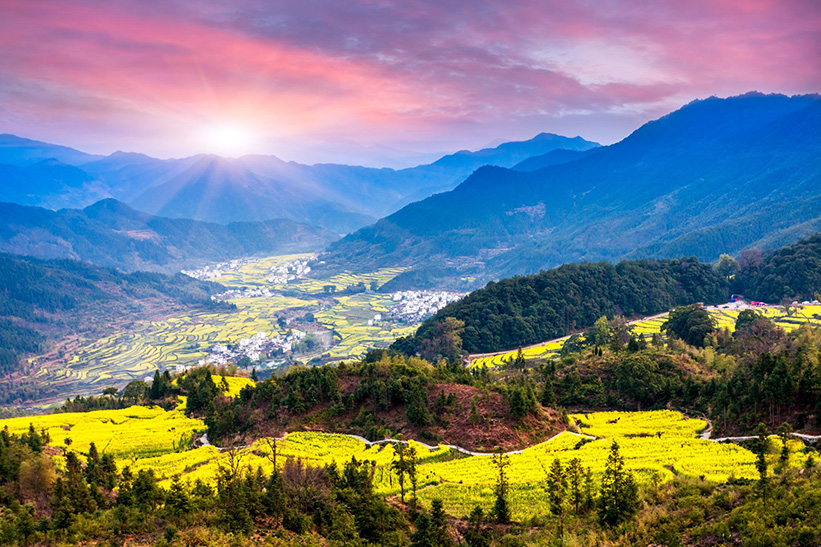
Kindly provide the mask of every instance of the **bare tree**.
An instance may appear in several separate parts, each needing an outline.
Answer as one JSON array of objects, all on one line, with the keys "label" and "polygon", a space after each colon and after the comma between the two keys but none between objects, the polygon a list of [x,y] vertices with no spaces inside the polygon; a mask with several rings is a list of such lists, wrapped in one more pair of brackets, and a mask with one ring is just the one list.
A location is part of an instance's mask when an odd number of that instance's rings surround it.
[{"label": "bare tree", "polygon": [[262,444],[268,448],[268,452],[265,453],[266,458],[272,463],[274,471],[275,473],[277,470],[277,452],[278,448],[277,446],[278,438],[271,436],[273,437],[267,437],[262,440]]},{"label": "bare tree", "polygon": [[242,461],[247,455],[242,446],[236,441],[232,441],[226,448],[224,452],[227,457],[220,460],[219,467],[227,480],[231,481],[239,475],[241,471]]}]

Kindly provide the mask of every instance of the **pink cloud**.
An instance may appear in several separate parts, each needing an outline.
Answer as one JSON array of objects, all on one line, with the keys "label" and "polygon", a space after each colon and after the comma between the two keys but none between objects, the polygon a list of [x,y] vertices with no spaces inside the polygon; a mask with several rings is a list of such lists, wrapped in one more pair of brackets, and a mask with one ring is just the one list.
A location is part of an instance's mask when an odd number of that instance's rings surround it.
[{"label": "pink cloud", "polygon": [[667,2],[466,1],[284,2],[247,1],[224,3],[193,0],[128,2],[6,0],[0,24],[0,129],[101,151],[124,147],[167,156],[198,152],[197,133],[210,124],[231,122],[249,127],[258,138],[257,152],[292,154],[317,142],[344,140],[419,149],[473,147],[495,138],[525,138],[541,130],[570,132],[605,141],[616,140],[641,123],[696,97],[742,93],[753,89],[797,93],[819,91],[821,4],[808,0],[759,0]]}]

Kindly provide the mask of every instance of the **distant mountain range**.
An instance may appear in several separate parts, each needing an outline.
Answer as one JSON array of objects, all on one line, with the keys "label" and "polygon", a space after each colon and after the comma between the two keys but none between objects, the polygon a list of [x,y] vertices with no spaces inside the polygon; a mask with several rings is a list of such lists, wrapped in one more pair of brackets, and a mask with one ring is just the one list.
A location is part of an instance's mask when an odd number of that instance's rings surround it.
[{"label": "distant mountain range", "polygon": [[526,141],[512,142],[474,152],[462,151],[444,157],[431,164],[400,170],[329,164],[305,165],[281,160],[274,156],[253,155],[231,160],[208,154],[181,159],[161,160],[141,154],[118,152],[105,157],[86,154],[69,148],[8,135],[0,135],[0,201],[57,209],[65,207],[80,208],[106,197],[112,197],[148,213],[174,218],[188,218],[224,224],[239,221],[255,221],[284,218],[318,225],[338,234],[348,233],[400,208],[406,204],[452,188],[482,165],[511,167],[528,158],[545,154],[555,150],[582,151],[599,146],[580,137],[570,138],[544,133]]},{"label": "distant mountain range", "polygon": [[268,255],[319,251],[337,237],[325,229],[287,219],[275,219],[257,222],[237,222],[224,225],[187,219],[172,219],[154,216],[134,210],[122,203],[109,198],[82,209],[62,209],[57,211],[8,203],[0,203],[0,252],[33,256],[46,259],[63,258],[82,260],[98,265],[128,271],[140,270],[173,273],[183,268],[258,254]]},{"label": "distant mountain range", "polygon": [[416,202],[332,245],[326,259],[329,268],[338,263],[366,270],[388,265],[414,268],[404,276],[415,284],[446,285],[474,288],[492,279],[533,272],[569,262],[648,257],[696,256],[709,262],[724,252],[733,253],[747,247],[775,248],[821,229],[821,99],[818,95],[788,96],[753,93],[732,98],[699,100],[642,127],[618,143],[585,152],[553,151],[522,161],[512,169],[483,166],[453,190]]}]

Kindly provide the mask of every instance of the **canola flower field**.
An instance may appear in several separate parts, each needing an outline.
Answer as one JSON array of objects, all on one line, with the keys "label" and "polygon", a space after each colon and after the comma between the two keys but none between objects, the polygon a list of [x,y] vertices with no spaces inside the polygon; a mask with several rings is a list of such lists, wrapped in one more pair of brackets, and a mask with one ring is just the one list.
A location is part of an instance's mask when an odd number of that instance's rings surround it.
[{"label": "canola flower field", "polygon": [[[821,305],[803,305],[784,308],[771,306],[755,308],[758,312],[771,319],[774,323],[788,331],[792,330],[808,323],[815,326],[821,326]],[[525,360],[546,359],[551,359],[559,356],[563,344],[567,337],[521,349]],[[501,366],[517,357],[518,349],[475,358],[470,363],[470,367],[486,367],[491,368]],[[709,308],[710,314],[714,317],[718,328],[733,330],[740,310],[729,307]],[[650,318],[630,324],[633,333],[647,337],[661,333],[661,327],[667,316]]]},{"label": "canola flower field", "polygon": [[[565,465],[575,457],[596,477],[603,472],[612,441],[618,441],[627,468],[635,473],[639,483],[670,480],[675,474],[719,483],[734,478],[754,479],[757,475],[754,454],[743,447],[730,443],[717,443],[697,436],[708,426],[703,420],[688,418],[673,410],[636,412],[600,412],[571,415],[571,429],[549,440],[509,455],[510,463],[507,473],[510,483],[514,518],[518,520],[546,513],[548,509],[544,487],[547,470],[555,457]],[[228,453],[210,445],[189,449],[189,440],[206,430],[202,421],[184,417],[184,402],[169,412],[158,408],[132,407],[126,409],[36,416],[1,420],[0,425],[15,433],[26,431],[30,425],[49,432],[52,446],[65,448],[64,439],[69,436],[73,441],[68,449],[84,454],[93,440],[101,452],[114,454],[121,466],[129,465],[133,470],[152,469],[167,485],[175,476],[185,481],[215,482],[220,465],[227,465]],[[435,499],[443,499],[450,515],[466,515],[477,503],[489,510],[493,502],[496,474],[491,455],[467,455],[445,446],[431,447],[409,440],[417,452],[419,499],[427,506]],[[282,467],[288,459],[299,459],[307,465],[322,466],[334,463],[340,466],[351,459],[371,462],[376,490],[381,495],[399,494],[399,483],[389,467],[396,457],[396,448],[393,443],[371,444],[352,436],[314,432],[287,433],[277,443],[277,466]],[[259,467],[268,472],[272,469],[271,449],[261,440],[240,449],[243,469],[254,470]],[[808,454],[799,440],[789,440],[790,465],[802,466]],[[780,450],[780,440],[772,436],[769,460],[774,466]],[[229,393],[235,394],[249,381],[228,378]]]}]

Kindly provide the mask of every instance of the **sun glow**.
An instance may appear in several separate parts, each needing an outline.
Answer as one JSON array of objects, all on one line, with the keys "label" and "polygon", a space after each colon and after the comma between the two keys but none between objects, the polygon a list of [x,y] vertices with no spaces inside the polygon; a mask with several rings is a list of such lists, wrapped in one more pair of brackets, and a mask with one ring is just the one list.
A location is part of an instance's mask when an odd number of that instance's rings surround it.
[{"label": "sun glow", "polygon": [[207,127],[201,135],[204,144],[207,148],[208,152],[224,156],[236,157],[249,153],[254,141],[254,137],[251,131],[244,127],[238,125],[226,124]]}]

